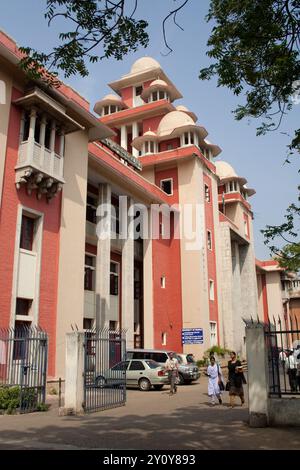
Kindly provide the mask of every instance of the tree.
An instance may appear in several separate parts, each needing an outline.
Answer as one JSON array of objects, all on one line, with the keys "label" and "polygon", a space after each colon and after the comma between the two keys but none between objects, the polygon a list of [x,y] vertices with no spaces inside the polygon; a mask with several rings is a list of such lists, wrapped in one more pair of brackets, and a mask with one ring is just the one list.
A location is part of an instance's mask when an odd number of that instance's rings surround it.
[{"label": "tree", "polygon": [[[205,80],[217,76],[218,86],[225,86],[232,90],[235,95],[245,95],[245,103],[238,106],[234,113],[237,121],[247,117],[263,119],[257,130],[258,135],[278,130],[284,116],[293,106],[292,96],[295,103],[300,102],[300,0],[211,0],[207,21],[214,21],[214,25],[207,44],[209,48],[208,55],[215,62],[200,71],[200,79]],[[300,207],[292,203],[287,210],[284,223],[278,226],[268,226],[262,231],[266,244],[279,261],[281,266],[296,271],[300,269],[300,244],[293,238],[300,237],[297,228],[299,223]],[[286,161],[290,162],[290,156],[300,152],[300,129],[296,129],[288,146]],[[288,243],[281,249],[271,244],[278,237]]]}]

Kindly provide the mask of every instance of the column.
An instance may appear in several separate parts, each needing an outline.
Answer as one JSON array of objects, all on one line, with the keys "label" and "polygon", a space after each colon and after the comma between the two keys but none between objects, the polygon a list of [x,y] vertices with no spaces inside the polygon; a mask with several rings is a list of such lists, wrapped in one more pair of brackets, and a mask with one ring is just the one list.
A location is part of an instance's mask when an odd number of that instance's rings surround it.
[{"label": "column", "polygon": [[37,112],[36,108],[32,108],[30,114],[30,124],[29,128],[28,145],[27,160],[30,161],[33,159],[34,144],[35,132],[36,120],[37,116]]},{"label": "column", "polygon": [[41,146],[40,160],[41,166],[43,169],[44,167],[45,149],[45,138],[47,121],[45,113],[44,115],[43,113],[40,125],[40,129],[39,142]]},{"label": "column", "polygon": [[[139,136],[138,122],[134,122],[132,125],[132,140]],[[136,149],[132,146],[132,154],[134,157],[138,157],[138,150]]]},{"label": "column", "polygon": [[123,147],[127,152],[127,134],[126,125],[122,125],[124,126],[121,126],[121,147]]},{"label": "column", "polygon": [[[127,216],[128,224],[128,234],[127,238],[123,240],[122,251],[122,297],[121,301],[122,323],[122,328],[126,329],[126,348],[134,348],[134,248],[133,229],[133,222],[133,216],[131,215]],[[132,199],[128,197],[128,210],[134,203]]]},{"label": "column", "polygon": [[54,173],[54,167],[55,151],[55,147],[56,129],[56,121],[54,120],[51,121],[50,141],[50,145],[51,157],[50,170],[50,174],[53,175]]},{"label": "column", "polygon": [[61,129],[60,134],[59,152],[60,160],[60,169],[59,176],[62,177],[63,177],[63,166],[64,160],[65,142],[65,133],[64,129]]},{"label": "column", "polygon": [[25,111],[23,110],[22,112],[20,126],[19,143],[20,145],[21,143],[24,139],[24,135],[25,119]]},{"label": "column", "polygon": [[269,389],[268,378],[268,372],[267,356],[264,333],[264,328],[262,324],[255,323],[253,324],[248,324],[246,328],[246,342],[247,356],[248,378],[249,404],[249,423],[251,427],[267,427],[269,418],[268,413],[268,393]]},{"label": "column", "polygon": [[148,208],[148,236],[144,238],[143,243],[143,296],[144,326],[144,348],[150,348],[150,349],[154,347],[154,323],[153,300],[153,269],[152,246],[153,242],[151,238],[152,228],[152,221],[150,208]]},{"label": "column", "polygon": [[84,389],[84,333],[80,332],[66,333],[66,346],[65,389],[65,400],[64,407],[58,411],[60,415],[76,414],[83,413]]},{"label": "column", "polygon": [[[111,247],[111,237],[110,233],[111,219],[111,186],[105,183],[99,185],[99,197],[98,202],[99,206],[102,206],[103,215],[97,218],[97,239],[96,276],[95,288],[96,298],[96,324],[97,328],[108,327],[110,304],[110,269]],[[99,208],[97,214],[100,215]]]}]

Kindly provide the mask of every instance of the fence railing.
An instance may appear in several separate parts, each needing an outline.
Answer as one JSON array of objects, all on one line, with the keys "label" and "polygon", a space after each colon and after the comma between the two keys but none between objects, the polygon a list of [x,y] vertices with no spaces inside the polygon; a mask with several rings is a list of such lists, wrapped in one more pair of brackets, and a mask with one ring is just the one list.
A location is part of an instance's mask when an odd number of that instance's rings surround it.
[{"label": "fence railing", "polygon": [[21,326],[16,328],[0,329],[0,387],[4,390],[3,394],[7,397],[0,406],[5,409],[5,407],[15,409],[21,413],[25,413],[37,410],[45,403],[46,393],[47,360],[48,346],[48,337],[46,333],[38,327],[31,327]]},{"label": "fence railing", "polygon": [[295,396],[300,395],[300,331],[297,318],[295,317],[287,316],[282,320],[279,316],[277,320],[273,317],[272,322],[270,319],[265,325],[265,338],[268,355],[269,381],[269,393],[270,397]]},{"label": "fence railing", "polygon": [[126,373],[124,363],[126,356],[126,330],[112,331],[108,329],[91,329],[84,332],[84,411],[89,412],[96,411],[124,405],[126,401]]}]

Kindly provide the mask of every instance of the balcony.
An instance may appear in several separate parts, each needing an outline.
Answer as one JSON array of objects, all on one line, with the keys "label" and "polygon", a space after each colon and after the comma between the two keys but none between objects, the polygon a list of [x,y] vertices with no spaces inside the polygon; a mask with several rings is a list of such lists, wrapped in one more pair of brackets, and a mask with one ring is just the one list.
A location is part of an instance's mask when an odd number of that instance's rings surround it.
[{"label": "balcony", "polygon": [[17,164],[15,168],[16,172],[16,185],[17,189],[20,189],[21,185],[25,184],[27,188],[27,192],[31,194],[32,189],[37,189],[39,199],[43,193],[47,193],[48,197],[61,189],[61,185],[64,183],[63,174],[63,157],[47,149],[36,142],[25,141],[20,144]]}]

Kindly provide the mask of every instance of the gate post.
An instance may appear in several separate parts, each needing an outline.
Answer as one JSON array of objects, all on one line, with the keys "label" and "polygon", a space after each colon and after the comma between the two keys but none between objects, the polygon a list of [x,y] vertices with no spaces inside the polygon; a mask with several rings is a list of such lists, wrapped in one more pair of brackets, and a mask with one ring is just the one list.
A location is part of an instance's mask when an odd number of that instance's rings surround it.
[{"label": "gate post", "polygon": [[265,339],[264,325],[260,323],[255,323],[246,325],[246,347],[247,355],[248,377],[249,405],[249,425],[252,427],[264,427],[268,426],[269,419],[268,412],[268,397],[269,393],[268,372],[268,360]]},{"label": "gate post", "polygon": [[84,398],[84,332],[73,332],[66,334],[66,369],[65,382],[65,399],[64,408],[60,408],[60,415],[71,414],[79,414],[84,412],[83,406]]}]

